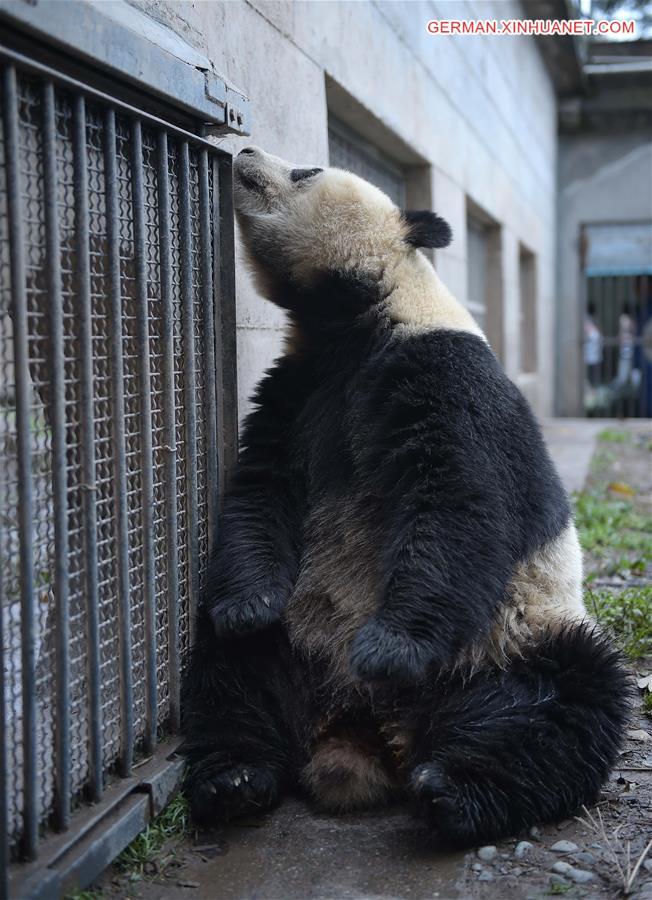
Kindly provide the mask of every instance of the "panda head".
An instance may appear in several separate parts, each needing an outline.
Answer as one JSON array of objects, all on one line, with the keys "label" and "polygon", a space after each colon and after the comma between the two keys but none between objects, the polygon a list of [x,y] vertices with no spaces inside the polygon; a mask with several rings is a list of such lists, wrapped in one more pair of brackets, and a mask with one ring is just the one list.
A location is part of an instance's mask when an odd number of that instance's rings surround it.
[{"label": "panda head", "polygon": [[403,267],[415,254],[415,247],[442,248],[451,242],[451,229],[445,221],[430,211],[407,212],[399,209],[382,191],[350,172],[334,168],[298,167],[251,146],[241,151],[235,162],[235,205],[245,244],[260,290],[277,304],[296,312],[308,304],[314,304],[319,288],[336,282],[367,287],[364,291],[348,292],[368,299],[390,289],[387,285],[392,273]]}]

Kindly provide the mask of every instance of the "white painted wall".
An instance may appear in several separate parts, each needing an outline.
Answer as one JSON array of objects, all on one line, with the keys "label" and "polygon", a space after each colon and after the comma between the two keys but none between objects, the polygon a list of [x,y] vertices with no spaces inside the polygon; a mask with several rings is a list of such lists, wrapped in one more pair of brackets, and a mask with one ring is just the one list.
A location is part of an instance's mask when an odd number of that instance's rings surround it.
[{"label": "white painted wall", "polygon": [[[535,41],[527,37],[433,37],[425,31],[429,18],[509,18],[521,15],[520,5],[512,0],[417,0],[413,2],[250,0],[183,2],[179,0],[133,0],[142,10],[175,29],[214,60],[217,68],[251,98],[253,129],[252,138],[223,141],[234,150],[248,142],[301,163],[328,163],[326,78],[332,79],[367,110],[362,115],[372,117],[410,146],[430,167],[429,181],[435,209],[452,223],[455,235],[453,245],[435,255],[439,273],[461,300],[466,299],[466,197],[503,227],[505,302],[504,358],[509,374],[522,382],[541,413],[551,412],[553,376],[554,246],[556,171],[556,97]],[[263,370],[280,350],[284,316],[258,297],[240,265],[238,295],[240,410],[246,410],[246,400]],[[520,379],[515,341],[518,337],[518,242],[537,253],[540,377]]]}]

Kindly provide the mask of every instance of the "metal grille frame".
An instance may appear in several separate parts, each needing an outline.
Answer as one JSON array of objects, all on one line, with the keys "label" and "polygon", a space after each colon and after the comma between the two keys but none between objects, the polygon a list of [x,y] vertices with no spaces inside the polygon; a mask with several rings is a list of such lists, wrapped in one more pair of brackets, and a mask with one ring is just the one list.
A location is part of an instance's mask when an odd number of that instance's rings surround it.
[{"label": "metal grille frame", "polygon": [[182,660],[191,640],[199,583],[210,550],[221,487],[236,457],[234,249],[231,157],[203,138],[147,114],[8,49],[0,48],[2,111],[0,130],[0,695],[0,763],[5,781],[0,787],[0,836],[3,858],[2,895],[47,896],[87,882],[158,812],[178,782],[181,763],[172,757],[179,725],[179,688]]}]

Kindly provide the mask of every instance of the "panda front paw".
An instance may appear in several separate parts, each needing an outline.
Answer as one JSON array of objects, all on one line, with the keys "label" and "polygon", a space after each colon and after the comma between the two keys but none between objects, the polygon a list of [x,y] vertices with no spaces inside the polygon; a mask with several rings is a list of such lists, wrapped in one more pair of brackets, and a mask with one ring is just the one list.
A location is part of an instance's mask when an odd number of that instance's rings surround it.
[{"label": "panda front paw", "polygon": [[210,617],[218,637],[241,636],[265,629],[278,621],[282,612],[283,605],[278,595],[270,591],[262,590],[245,596],[236,596],[219,600],[209,611]]},{"label": "panda front paw", "polygon": [[350,668],[356,678],[366,681],[379,681],[394,680],[407,683],[419,681],[425,674],[434,657],[432,646],[416,639],[404,632],[388,626],[381,621],[372,619],[361,628],[353,640],[350,657]]}]

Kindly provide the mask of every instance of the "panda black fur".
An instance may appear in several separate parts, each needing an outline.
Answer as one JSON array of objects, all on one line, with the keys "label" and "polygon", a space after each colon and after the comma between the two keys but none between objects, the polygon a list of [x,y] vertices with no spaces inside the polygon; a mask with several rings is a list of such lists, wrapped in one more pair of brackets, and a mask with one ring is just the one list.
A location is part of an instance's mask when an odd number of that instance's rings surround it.
[{"label": "panda black fur", "polygon": [[563,816],[594,800],[618,752],[625,719],[627,681],[618,655],[585,615],[581,592],[581,557],[569,504],[527,402],[505,375],[474,321],[443,286],[417,246],[444,246],[451,238],[446,222],[427,212],[401,214],[384,194],[346,171],[297,168],[250,147],[236,161],[236,203],[244,240],[262,291],[291,315],[288,349],[259,385],[242,436],[240,462],[224,503],[216,549],[204,584],[198,631],[183,691],[188,794],[195,819],[204,825],[271,807],[284,792],[301,786],[325,809],[339,810],[375,806],[407,794],[443,842],[467,846]]}]

